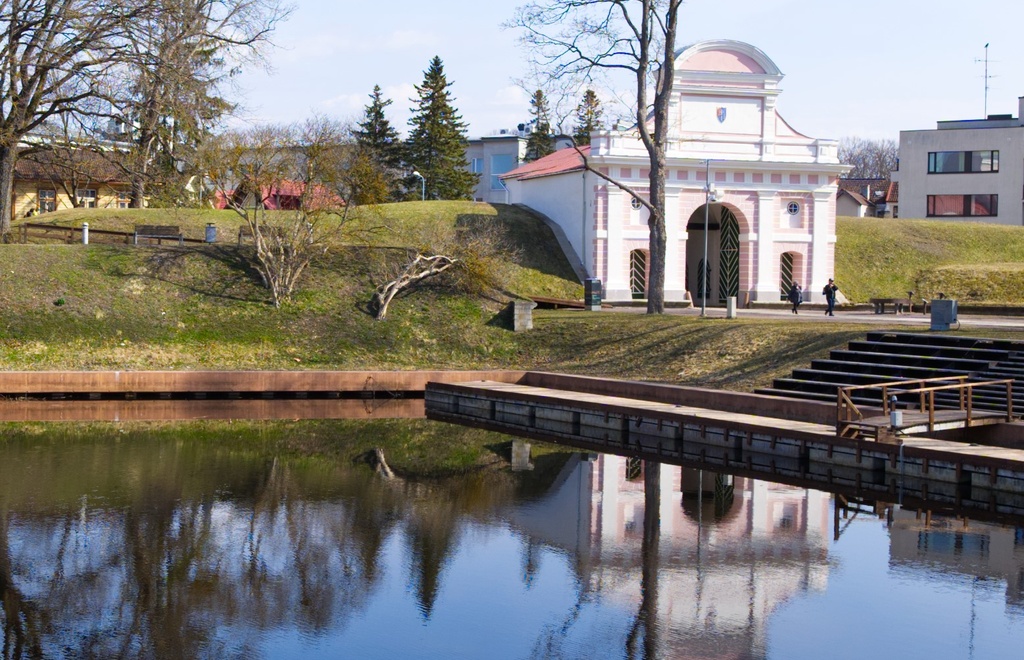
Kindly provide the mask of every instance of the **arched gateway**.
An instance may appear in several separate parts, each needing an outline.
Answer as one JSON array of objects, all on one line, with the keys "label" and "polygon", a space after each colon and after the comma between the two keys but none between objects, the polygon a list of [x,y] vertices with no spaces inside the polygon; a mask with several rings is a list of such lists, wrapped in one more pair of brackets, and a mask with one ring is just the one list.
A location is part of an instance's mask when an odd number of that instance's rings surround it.
[{"label": "arched gateway", "polygon": [[[664,289],[666,303],[689,301],[717,306],[733,295],[742,305],[778,301],[782,282],[800,281],[810,301],[818,300],[834,266],[836,179],[849,168],[838,163],[838,142],[811,138],[794,130],[776,111],[782,72],[761,50],[742,42],[720,40],[697,43],[683,49],[677,54],[669,141],[666,156],[666,256]],[[626,192],[584,168],[580,155],[570,148],[525,165],[503,176],[512,203],[522,203],[540,212],[560,226],[571,246],[570,259],[579,262],[589,276],[602,280],[606,300],[625,302],[645,293],[649,286],[649,227]],[[582,149],[589,165],[632,190],[646,191],[649,185],[647,155],[633,129],[595,132],[590,146]],[[708,232],[704,232],[704,204],[709,197]]]}]

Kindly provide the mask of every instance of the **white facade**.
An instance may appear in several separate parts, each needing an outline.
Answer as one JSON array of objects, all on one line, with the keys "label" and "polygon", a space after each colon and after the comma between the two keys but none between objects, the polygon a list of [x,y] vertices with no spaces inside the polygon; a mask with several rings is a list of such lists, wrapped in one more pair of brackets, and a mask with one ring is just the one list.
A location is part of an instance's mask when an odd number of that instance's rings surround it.
[{"label": "white facade", "polygon": [[[497,134],[469,140],[466,150],[466,162],[471,172],[480,174],[480,178],[473,194],[474,200],[492,203],[509,203],[509,193],[499,177],[521,166],[526,155],[530,132],[517,130],[502,130]],[[558,149],[568,146],[571,142],[565,138],[558,136],[555,142]]]},{"label": "white facade", "polygon": [[[837,141],[812,139],[793,130],[775,111],[782,74],[765,54],[749,44],[725,40],[702,42],[681,50],[677,59],[667,155],[666,198],[667,252],[665,302],[705,302],[710,305],[724,304],[725,298],[736,295],[741,305],[759,301],[777,302],[790,281],[800,282],[809,301],[823,300],[821,291],[833,271],[837,177],[849,168],[839,164]],[[545,168],[543,159],[506,175],[511,203],[522,203],[544,214],[563,227],[589,276],[602,279],[605,299],[614,302],[645,297],[649,232],[645,211],[635,209],[631,196],[592,173],[584,173],[578,156],[573,164],[562,151],[547,158],[560,166]],[[588,155],[591,166],[643,195],[648,189],[648,156],[635,131],[611,131],[595,134]],[[707,218],[708,287],[703,293],[700,287],[705,238],[705,200],[708,172],[717,202],[710,205]]]},{"label": "white facade", "polygon": [[1018,102],[1018,117],[995,115],[983,120],[939,121],[935,130],[900,131],[899,171],[893,173],[893,180],[899,183],[899,216],[903,218],[928,218],[988,222],[1012,225],[1024,225],[1022,209],[1022,189],[1024,185],[1024,96]]}]

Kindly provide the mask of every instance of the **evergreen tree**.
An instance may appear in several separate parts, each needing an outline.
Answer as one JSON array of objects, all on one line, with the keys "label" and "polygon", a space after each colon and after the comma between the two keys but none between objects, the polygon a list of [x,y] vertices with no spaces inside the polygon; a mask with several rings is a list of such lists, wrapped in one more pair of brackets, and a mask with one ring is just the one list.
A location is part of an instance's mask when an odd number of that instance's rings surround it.
[{"label": "evergreen tree", "polygon": [[[416,107],[412,108],[413,116],[409,121],[411,130],[406,143],[406,166],[421,174],[425,180],[426,196],[430,199],[470,199],[480,175],[470,172],[464,155],[468,143],[465,124],[454,106],[448,88],[452,85],[446,80],[441,59],[435,56],[430,63],[421,86],[416,86],[418,98],[414,100]],[[413,192],[420,192],[420,180],[410,175],[405,181],[409,198],[419,198]]]},{"label": "evergreen tree", "polygon": [[549,105],[542,90],[537,90],[531,99],[531,115],[533,119],[533,128],[528,140],[526,148],[525,161],[531,162],[555,152],[555,142],[551,131]]},{"label": "evergreen tree", "polygon": [[359,130],[352,131],[362,156],[359,171],[360,176],[368,176],[372,181],[372,186],[368,180],[366,187],[380,190],[382,185],[386,193],[385,198],[379,201],[394,201],[400,198],[404,146],[397,131],[390,123],[385,114],[385,109],[393,102],[389,99],[384,99],[379,85],[375,85],[370,95],[371,103],[364,108],[363,120],[358,122]]},{"label": "evergreen tree", "polygon": [[601,118],[603,113],[600,102],[594,90],[587,89],[581,101],[576,110],[576,124],[573,136],[577,145],[582,146],[590,144],[592,131],[603,129]]}]

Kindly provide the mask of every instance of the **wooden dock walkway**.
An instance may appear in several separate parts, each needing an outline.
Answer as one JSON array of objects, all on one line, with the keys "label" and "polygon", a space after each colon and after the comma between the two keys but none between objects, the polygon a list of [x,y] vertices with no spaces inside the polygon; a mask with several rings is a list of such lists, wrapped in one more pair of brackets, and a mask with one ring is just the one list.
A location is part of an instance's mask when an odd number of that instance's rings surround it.
[{"label": "wooden dock walkway", "polygon": [[[724,466],[751,465],[758,461],[793,461],[793,471],[833,470],[846,467],[876,472],[879,479],[912,477],[948,485],[952,499],[961,497],[964,490],[973,487],[1017,493],[1024,499],[1024,449],[978,445],[939,439],[904,436],[895,443],[839,436],[833,421],[773,416],[762,411],[764,401],[757,395],[728,394],[723,406],[700,406],[684,401],[687,389],[665,386],[660,400],[602,393],[592,379],[558,376],[561,388],[529,383],[543,379],[543,375],[527,373],[522,383],[503,383],[486,381],[428,385],[425,396],[427,418],[618,453],[636,452],[670,463],[694,454],[718,457]],[[920,424],[917,420],[904,418],[907,429]],[[638,384],[620,381],[625,392]],[[745,397],[753,397],[746,407],[757,412],[743,411]],[[615,381],[605,381],[604,389],[614,389]],[[834,416],[834,406],[823,404]]]}]

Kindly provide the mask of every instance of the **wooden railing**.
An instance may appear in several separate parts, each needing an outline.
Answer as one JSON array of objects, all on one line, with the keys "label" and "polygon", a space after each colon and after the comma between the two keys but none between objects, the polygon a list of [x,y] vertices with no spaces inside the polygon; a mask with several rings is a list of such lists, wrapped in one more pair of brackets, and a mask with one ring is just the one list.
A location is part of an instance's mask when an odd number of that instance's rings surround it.
[{"label": "wooden railing", "polygon": [[[17,225],[20,230],[22,243],[27,243],[30,236],[51,239],[56,238],[66,243],[82,242],[83,226],[70,226],[42,223],[32,223],[28,222]],[[135,241],[136,231],[120,231],[89,228],[90,237],[104,237],[103,242],[111,242],[124,243],[130,245]],[[179,237],[175,234],[174,239],[180,243],[192,243],[201,244],[207,242],[202,238]],[[144,234],[139,237],[145,238]]]},{"label": "wooden railing", "polygon": [[[971,426],[975,418],[973,405],[974,391],[981,387],[1004,386],[1006,399],[1005,418],[1007,422],[1013,421],[1013,379],[968,382],[968,375],[947,377],[883,382],[863,385],[840,387],[837,393],[837,434],[844,437],[857,437],[865,416],[853,400],[854,392],[866,390],[881,390],[882,416],[888,417],[898,403],[907,403],[907,395],[916,395],[918,412],[927,414],[928,431],[933,431],[935,426],[935,392],[954,390],[959,392],[959,410],[965,413],[965,426]],[[903,410],[914,410],[907,406]]]}]

